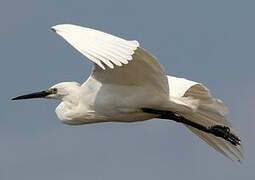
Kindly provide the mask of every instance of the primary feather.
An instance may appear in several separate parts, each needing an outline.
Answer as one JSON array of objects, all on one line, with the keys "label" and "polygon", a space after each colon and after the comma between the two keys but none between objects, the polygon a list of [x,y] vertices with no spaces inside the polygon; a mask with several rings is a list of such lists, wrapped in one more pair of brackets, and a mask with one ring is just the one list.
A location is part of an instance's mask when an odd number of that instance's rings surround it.
[{"label": "primary feather", "polygon": [[136,41],[130,41],[96,30],[75,25],[67,24],[63,24],[52,27],[56,33],[63,37],[64,39],[80,52],[103,69],[106,69],[105,65],[110,68],[114,68],[114,65],[120,66],[127,63],[132,60],[132,56],[135,50],[139,47],[139,43]]}]

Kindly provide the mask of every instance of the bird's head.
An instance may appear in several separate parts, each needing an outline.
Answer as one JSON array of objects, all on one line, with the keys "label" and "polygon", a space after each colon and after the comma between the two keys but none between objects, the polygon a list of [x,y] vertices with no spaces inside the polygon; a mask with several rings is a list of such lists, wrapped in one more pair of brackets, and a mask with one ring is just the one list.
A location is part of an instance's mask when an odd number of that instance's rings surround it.
[{"label": "bird's head", "polygon": [[78,95],[78,91],[80,88],[80,84],[76,82],[62,82],[57,84],[56,84],[46,90],[37,92],[24,95],[19,96],[11,99],[14,100],[19,100],[37,98],[42,98],[55,99],[62,100],[70,96],[72,97],[76,96],[77,93]]}]

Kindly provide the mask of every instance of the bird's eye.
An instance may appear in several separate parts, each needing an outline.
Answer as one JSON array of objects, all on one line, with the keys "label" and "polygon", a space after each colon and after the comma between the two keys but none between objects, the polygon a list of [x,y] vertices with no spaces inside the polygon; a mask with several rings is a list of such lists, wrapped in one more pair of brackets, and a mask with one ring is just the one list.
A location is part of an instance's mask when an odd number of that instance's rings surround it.
[{"label": "bird's eye", "polygon": [[57,88],[53,88],[52,91],[52,92],[57,93]]}]

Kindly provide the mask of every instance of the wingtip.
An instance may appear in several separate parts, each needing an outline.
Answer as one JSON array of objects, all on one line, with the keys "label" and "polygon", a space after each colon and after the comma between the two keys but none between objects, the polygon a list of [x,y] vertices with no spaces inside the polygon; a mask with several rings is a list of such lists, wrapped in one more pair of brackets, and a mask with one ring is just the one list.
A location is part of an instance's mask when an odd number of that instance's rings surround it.
[{"label": "wingtip", "polygon": [[60,28],[65,26],[67,24],[58,24],[60,25],[55,25],[50,28],[50,30],[51,30],[56,33],[57,33],[57,32]]},{"label": "wingtip", "polygon": [[65,23],[67,24],[58,24],[51,27],[50,29],[56,30],[68,28],[78,27],[82,27],[74,24],[69,24]]},{"label": "wingtip", "polygon": [[50,30],[56,33],[57,33],[57,30],[60,25],[55,25],[51,27]]},{"label": "wingtip", "polygon": [[50,30],[56,33],[56,29],[53,27],[51,27]]}]

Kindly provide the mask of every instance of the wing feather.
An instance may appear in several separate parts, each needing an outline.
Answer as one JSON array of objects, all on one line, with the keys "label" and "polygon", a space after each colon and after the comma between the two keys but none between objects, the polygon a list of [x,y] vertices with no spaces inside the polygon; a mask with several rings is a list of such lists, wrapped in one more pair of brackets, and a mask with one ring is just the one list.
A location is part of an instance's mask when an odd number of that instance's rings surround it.
[{"label": "wing feather", "polygon": [[169,96],[168,80],[165,72],[156,59],[147,51],[139,47],[139,43],[135,40],[131,41],[120,38],[100,31],[75,25],[65,24],[52,27],[55,32],[62,37],[76,49],[95,64],[93,71],[90,77],[95,79],[103,83],[106,83],[122,85],[133,85],[145,88],[150,88],[146,90],[155,91],[155,95],[159,96],[163,95],[167,99]]},{"label": "wing feather", "polygon": [[139,43],[136,41],[129,41],[109,34],[96,30],[75,25],[67,24],[58,25],[51,28],[56,32],[56,33],[62,37],[75,48],[80,52],[103,69],[107,69],[105,67],[114,68],[114,65],[120,66],[127,63],[132,60],[132,56],[135,50],[139,47]]}]

